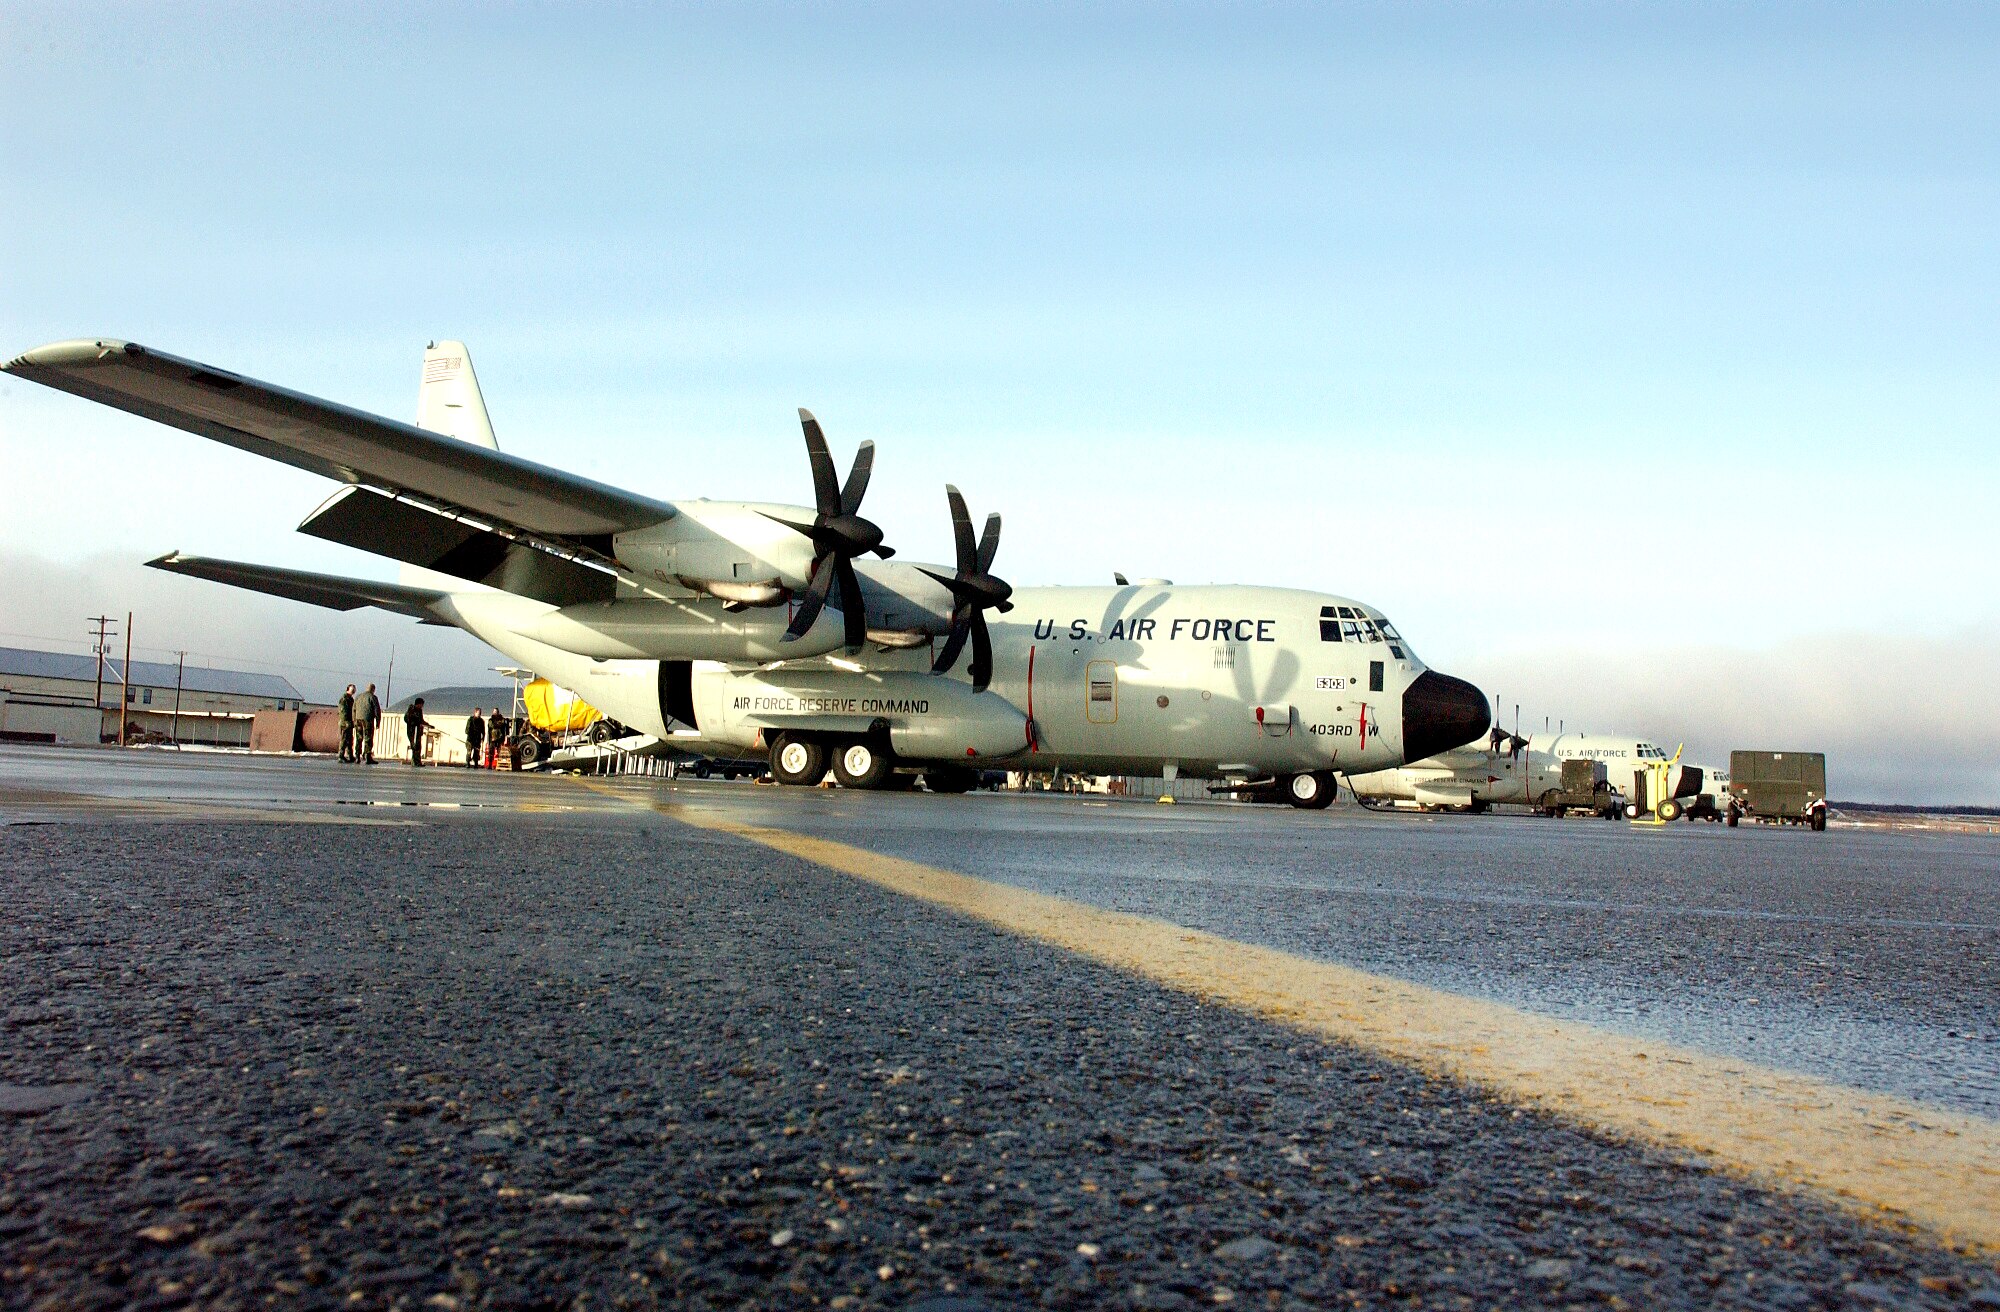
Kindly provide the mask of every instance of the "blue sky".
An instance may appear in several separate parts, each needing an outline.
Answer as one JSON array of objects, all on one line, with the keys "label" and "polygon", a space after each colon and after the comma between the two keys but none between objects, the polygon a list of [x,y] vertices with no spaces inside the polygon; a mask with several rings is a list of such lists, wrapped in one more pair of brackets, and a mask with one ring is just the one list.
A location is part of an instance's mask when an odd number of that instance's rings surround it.
[{"label": "blue sky", "polygon": [[[468,340],[504,447],[661,496],[807,496],[793,407],[813,407],[842,455],[864,436],[881,446],[870,511],[907,555],[947,555],[942,483],[1007,516],[1000,569],[1018,584],[1100,581],[1111,572],[1324,587],[1385,607],[1430,661],[1573,724],[1617,715],[1722,752],[1782,687],[1805,711],[1763,731],[1833,741],[1875,793],[2000,799],[2000,701],[1929,668],[1941,648],[2000,672],[1989,522],[1999,501],[2000,10],[1977,6],[453,7],[414,7],[11,6],[0,61],[0,352],[74,335],[118,335],[402,418],[412,414],[420,348],[432,336]],[[217,634],[234,597],[187,616],[185,596],[112,566],[176,548],[378,575],[386,566],[290,531],[328,485],[61,395],[11,382],[0,393],[0,453],[9,471],[0,552],[108,592],[84,605],[164,609],[148,632]],[[1917,785],[1883,738],[1942,706],[1974,732]],[[55,634],[76,626],[17,589],[0,629]],[[422,635],[440,679],[492,663],[477,644]],[[391,630],[304,616],[291,629],[368,647]],[[1656,672],[1694,663],[1707,697],[1663,705]]]}]

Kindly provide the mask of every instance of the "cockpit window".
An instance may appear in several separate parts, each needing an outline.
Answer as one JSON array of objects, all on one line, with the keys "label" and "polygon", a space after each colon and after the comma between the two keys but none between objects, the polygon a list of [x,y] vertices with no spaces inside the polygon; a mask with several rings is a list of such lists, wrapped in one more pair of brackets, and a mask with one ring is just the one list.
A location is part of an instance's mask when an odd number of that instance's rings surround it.
[{"label": "cockpit window", "polygon": [[1401,636],[1385,618],[1370,615],[1363,608],[1329,604],[1321,607],[1319,616],[1320,634],[1322,642],[1388,643],[1396,660],[1407,660]]}]

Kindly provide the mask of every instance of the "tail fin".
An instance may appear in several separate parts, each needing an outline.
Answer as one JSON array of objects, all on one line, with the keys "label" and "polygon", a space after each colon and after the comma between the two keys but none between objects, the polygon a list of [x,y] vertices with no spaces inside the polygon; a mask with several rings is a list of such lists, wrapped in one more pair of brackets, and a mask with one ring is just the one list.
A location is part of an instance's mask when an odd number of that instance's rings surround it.
[{"label": "tail fin", "polygon": [[437,432],[495,450],[499,449],[482,398],[470,356],[463,342],[445,341],[430,343],[425,350],[417,426],[428,431]]}]

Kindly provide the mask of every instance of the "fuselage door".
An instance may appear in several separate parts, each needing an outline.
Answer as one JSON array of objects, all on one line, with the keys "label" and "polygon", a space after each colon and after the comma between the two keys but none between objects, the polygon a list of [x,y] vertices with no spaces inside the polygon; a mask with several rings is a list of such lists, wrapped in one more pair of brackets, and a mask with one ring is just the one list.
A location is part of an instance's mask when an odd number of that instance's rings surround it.
[{"label": "fuselage door", "polygon": [[1117,686],[1115,662],[1107,659],[1088,662],[1086,669],[1086,718],[1090,724],[1111,724],[1117,721]]}]

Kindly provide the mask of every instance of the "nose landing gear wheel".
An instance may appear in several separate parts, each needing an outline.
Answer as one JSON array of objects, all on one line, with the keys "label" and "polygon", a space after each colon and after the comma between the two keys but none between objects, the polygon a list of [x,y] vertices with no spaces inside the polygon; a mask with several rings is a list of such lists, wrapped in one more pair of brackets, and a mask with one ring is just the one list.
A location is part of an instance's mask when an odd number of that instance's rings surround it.
[{"label": "nose landing gear wheel", "polygon": [[887,749],[864,739],[842,745],[834,758],[833,766],[836,779],[842,787],[858,789],[874,789],[886,787],[892,775],[893,758]]},{"label": "nose landing gear wheel", "polygon": [[770,757],[771,771],[781,784],[800,786],[816,786],[826,773],[828,752],[824,744],[787,734],[779,734],[773,744]]},{"label": "nose landing gear wheel", "polygon": [[1285,799],[1293,806],[1300,809],[1324,809],[1330,805],[1334,796],[1335,786],[1331,775],[1321,772],[1310,772],[1291,776],[1282,782]]}]

